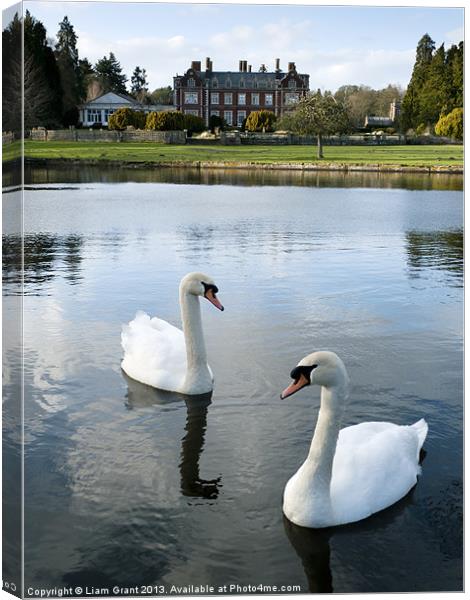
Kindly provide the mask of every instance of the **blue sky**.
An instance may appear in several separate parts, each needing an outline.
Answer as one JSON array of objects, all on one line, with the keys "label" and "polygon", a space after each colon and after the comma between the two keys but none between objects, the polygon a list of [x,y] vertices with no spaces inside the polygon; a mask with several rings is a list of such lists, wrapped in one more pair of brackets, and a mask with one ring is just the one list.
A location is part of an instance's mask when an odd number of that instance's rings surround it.
[{"label": "blue sky", "polygon": [[294,61],[299,71],[310,74],[311,87],[334,90],[344,84],[365,84],[377,89],[392,83],[406,87],[413,67],[417,42],[426,31],[439,46],[443,42],[446,47],[463,39],[463,8],[426,7],[285,5],[220,4],[72,2],[46,2],[30,0],[23,5],[46,26],[49,36],[53,38],[64,15],[68,16],[76,31],[80,56],[88,58],[92,63],[113,50],[129,79],[136,64],[146,69],[151,90],[161,85],[171,85],[173,76],[184,71],[192,60],[204,60],[207,55],[212,58],[215,70],[238,70],[238,60],[245,59],[256,71],[263,62],[272,70],[277,57],[281,58],[281,68],[287,69],[287,62]]}]

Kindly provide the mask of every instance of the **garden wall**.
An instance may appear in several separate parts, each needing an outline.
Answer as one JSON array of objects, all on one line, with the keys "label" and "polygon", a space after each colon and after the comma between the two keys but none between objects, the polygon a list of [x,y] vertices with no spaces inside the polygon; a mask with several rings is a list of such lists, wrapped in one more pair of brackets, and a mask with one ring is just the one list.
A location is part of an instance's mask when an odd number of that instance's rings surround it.
[{"label": "garden wall", "polygon": [[47,130],[43,128],[39,128],[31,130],[31,139],[37,141],[74,141],[121,142],[151,142],[173,144],[185,144],[186,138],[184,131],[166,131],[132,130],[119,131],[109,130],[75,129],[53,130]]}]

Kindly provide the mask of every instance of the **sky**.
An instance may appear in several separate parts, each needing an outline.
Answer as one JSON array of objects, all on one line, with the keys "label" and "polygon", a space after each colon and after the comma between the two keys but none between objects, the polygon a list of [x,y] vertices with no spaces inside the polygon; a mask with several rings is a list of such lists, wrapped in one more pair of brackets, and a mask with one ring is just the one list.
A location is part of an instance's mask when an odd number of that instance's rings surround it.
[{"label": "sky", "polygon": [[185,73],[192,60],[212,59],[214,70],[238,71],[238,60],[247,60],[255,72],[263,62],[270,70],[274,70],[275,59],[280,58],[282,69],[287,70],[287,62],[295,62],[299,72],[310,74],[310,89],[334,90],[345,84],[360,84],[379,89],[391,83],[406,88],[413,68],[417,43],[424,33],[428,33],[438,46],[444,42],[446,48],[464,38],[464,10],[461,5],[451,8],[435,6],[395,7],[382,5],[374,6],[322,6],[310,0],[310,4],[212,4],[113,2],[46,2],[30,0],[23,4],[46,27],[49,37],[55,38],[59,22],[67,15],[77,34],[80,58],[87,58],[93,63],[113,51],[129,80],[136,65],[146,69],[149,89],[173,84],[173,75]]}]

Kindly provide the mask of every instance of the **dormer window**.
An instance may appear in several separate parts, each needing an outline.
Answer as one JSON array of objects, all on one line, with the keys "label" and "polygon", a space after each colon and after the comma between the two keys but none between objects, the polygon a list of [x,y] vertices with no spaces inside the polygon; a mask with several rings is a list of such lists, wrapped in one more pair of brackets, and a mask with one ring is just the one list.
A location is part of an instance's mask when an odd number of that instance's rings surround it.
[{"label": "dormer window", "polygon": [[296,89],[297,85],[296,81],[295,79],[291,79],[290,81],[289,79],[288,85],[289,89]]},{"label": "dormer window", "polygon": [[245,83],[244,79],[240,79],[239,86],[241,88],[245,88]]},{"label": "dormer window", "polygon": [[191,77],[189,78],[188,78],[187,82],[187,86],[190,87],[195,87],[195,79]]},{"label": "dormer window", "polygon": [[231,88],[232,87],[232,83],[230,78],[227,78],[225,82],[225,86],[228,88]]}]

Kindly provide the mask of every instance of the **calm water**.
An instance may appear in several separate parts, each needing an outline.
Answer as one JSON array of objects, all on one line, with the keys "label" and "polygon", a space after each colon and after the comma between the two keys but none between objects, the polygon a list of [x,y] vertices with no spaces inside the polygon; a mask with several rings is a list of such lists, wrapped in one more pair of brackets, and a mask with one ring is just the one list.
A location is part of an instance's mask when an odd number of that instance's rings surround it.
[{"label": "calm water", "polygon": [[[81,586],[107,588],[146,585],[181,585],[299,586],[299,591],[376,592],[462,589],[462,258],[463,195],[443,185],[392,185],[382,177],[383,187],[351,187],[351,182],[303,182],[235,180],[236,185],[211,185],[219,182],[113,182],[108,174],[78,182],[76,176],[46,176],[32,172],[25,202],[25,324],[26,587]],[[404,425],[424,416],[430,425],[422,476],[413,491],[395,506],[361,523],[318,532],[293,526],[282,517],[281,501],[284,485],[306,456],[319,406],[319,390],[308,389],[284,402],[278,398],[298,360],[315,349],[335,350],[346,363],[353,386],[343,425],[369,420],[391,420]],[[202,305],[207,347],[216,383],[212,398],[189,398],[152,389],[127,379],[121,371],[120,328],[139,308],[179,325],[178,282],[191,270],[204,270],[216,280],[226,312],[220,313],[207,303]],[[11,212],[17,196],[4,194],[5,250],[5,332],[12,328],[19,274],[18,243]],[[16,348],[7,341],[6,403],[13,397]],[[14,435],[7,421],[6,444]]]}]

